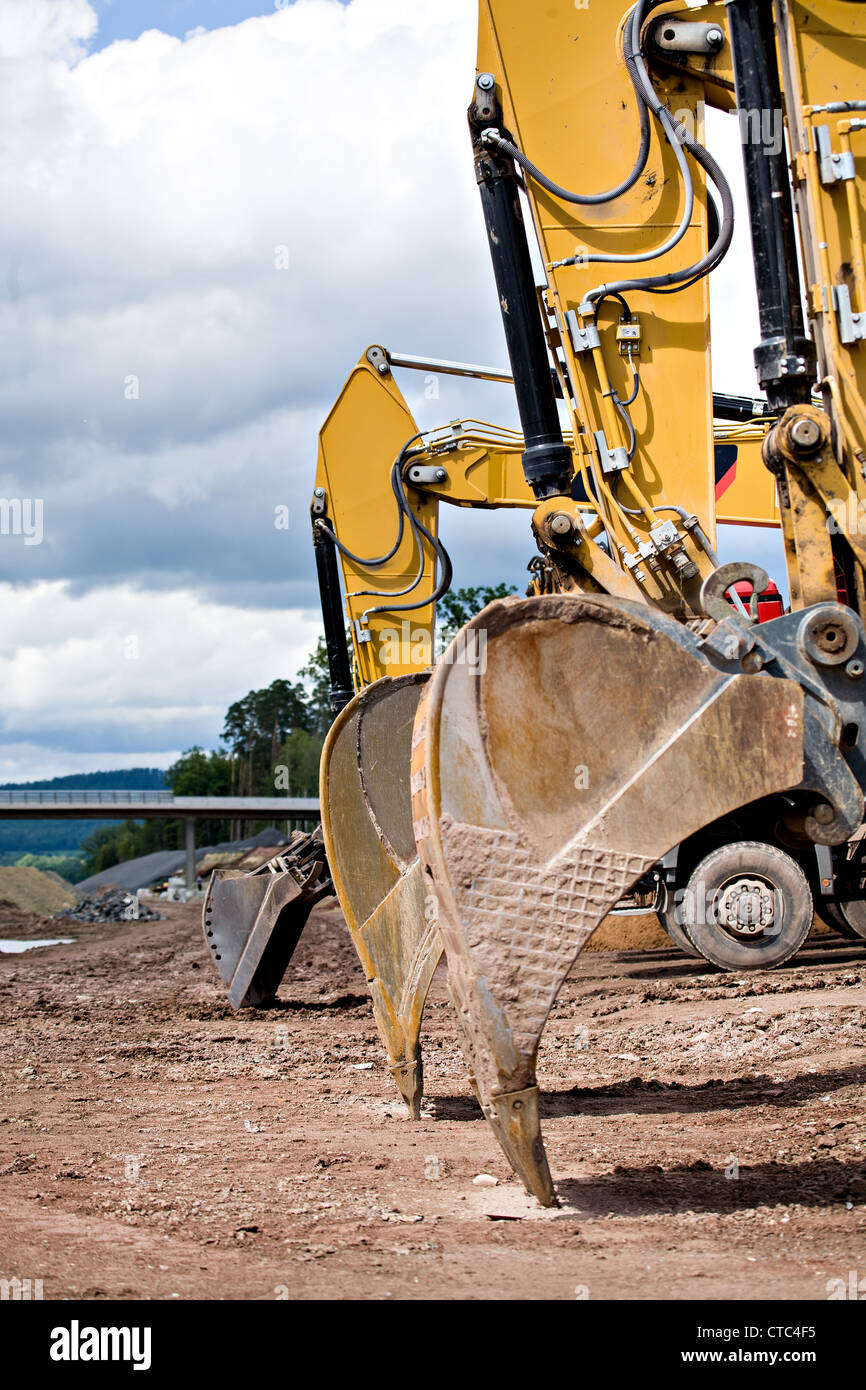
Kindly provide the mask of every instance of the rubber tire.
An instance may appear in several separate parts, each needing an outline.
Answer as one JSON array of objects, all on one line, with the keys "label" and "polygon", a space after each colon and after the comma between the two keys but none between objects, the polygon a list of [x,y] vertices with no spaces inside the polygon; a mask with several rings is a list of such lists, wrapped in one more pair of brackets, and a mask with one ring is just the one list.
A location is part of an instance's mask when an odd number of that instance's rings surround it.
[{"label": "rubber tire", "polygon": [[782,964],[794,955],[809,934],[814,914],[812,894],[804,872],[792,857],[778,848],[761,842],[742,841],[713,851],[696,866],[688,882],[685,901],[695,903],[699,894],[708,896],[734,875],[756,875],[768,878],[782,896],[782,928],[777,935],[740,941],[731,936],[721,925],[712,921],[686,921],[686,929],[693,944],[705,958],[722,969],[733,971],[773,968]]},{"label": "rubber tire", "polygon": [[847,903],[841,902],[838,905],[841,914],[850,931],[856,939],[866,940],[866,901],[860,900],[853,900]]},{"label": "rubber tire", "polygon": [[[841,906],[838,902],[824,900],[817,909],[818,914],[833,931],[844,938],[850,940],[858,940],[862,939],[861,935],[848,923],[843,914]],[[857,906],[862,908],[866,905],[858,903]]]},{"label": "rubber tire", "polygon": [[665,909],[658,912],[659,922],[673,944],[684,953],[694,958],[702,958],[700,953],[691,942],[682,924],[676,920],[675,910]]}]

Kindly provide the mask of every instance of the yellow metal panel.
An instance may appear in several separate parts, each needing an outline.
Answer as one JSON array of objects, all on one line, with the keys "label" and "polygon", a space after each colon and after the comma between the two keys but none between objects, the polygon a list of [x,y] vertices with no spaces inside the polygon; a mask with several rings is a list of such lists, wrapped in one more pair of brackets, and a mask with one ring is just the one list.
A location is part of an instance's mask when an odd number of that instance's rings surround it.
[{"label": "yellow metal panel", "polygon": [[[639,130],[634,96],[621,53],[617,11],[597,3],[578,9],[571,0],[551,0],[543,6],[527,5],[524,0],[481,0],[478,67],[494,73],[501,92],[504,120],[522,150],[558,183],[580,192],[599,192],[619,182],[629,170],[638,148]],[[629,291],[629,303],[641,322],[640,370],[643,387],[631,411],[640,442],[634,472],[653,505],[672,501],[697,514],[708,534],[713,535],[711,391],[707,281],[671,296]],[[527,181],[534,220],[546,265],[577,251],[634,253],[661,244],[678,224],[685,203],[674,154],[660,142],[655,122],[647,168],[631,190],[611,203],[580,208],[556,198]],[[642,266],[585,264],[548,272],[568,366],[588,430],[595,432],[605,419],[602,394],[592,361],[572,353],[564,318],[595,286],[633,272],[638,275],[667,272],[697,260],[707,248],[706,201],[702,175],[692,162],[697,192],[690,230],[673,252]],[[653,72],[657,93],[673,112],[690,113],[699,137],[698,107],[704,85],[686,74]],[[626,396],[631,378],[615,340],[615,307],[609,300],[602,309],[600,322],[605,364],[614,387]]]},{"label": "yellow metal panel", "polygon": [[[418,430],[413,418],[391,375],[383,378],[363,356],[354,368],[320,432],[316,486],[325,488],[327,515],[340,541],[359,557],[377,557],[389,552],[397,536],[398,512],[390,481],[390,469],[399,452]],[[363,687],[384,674],[395,676],[424,670],[432,661],[433,607],[430,603],[409,612],[393,611],[401,605],[429,598],[435,586],[428,542],[423,542],[427,559],[420,585],[404,597],[397,593],[412,583],[418,571],[421,558],[408,527],[395,557],[382,566],[368,570],[339,554],[347,611],[351,622],[357,684]],[[435,498],[409,489],[408,501],[412,512],[435,536],[438,506]],[[392,611],[364,616],[369,609],[390,603]],[[360,621],[370,640],[361,641],[355,624]],[[369,589],[383,590],[385,598],[357,592]]]},{"label": "yellow metal panel", "polygon": [[[765,432],[762,426],[746,426],[731,426],[721,437],[717,429],[716,442],[720,455],[715,472],[716,518],[719,523],[777,527],[781,524],[774,476],[765,466],[761,457],[761,447]],[[729,451],[736,449],[736,457],[730,457]]]}]

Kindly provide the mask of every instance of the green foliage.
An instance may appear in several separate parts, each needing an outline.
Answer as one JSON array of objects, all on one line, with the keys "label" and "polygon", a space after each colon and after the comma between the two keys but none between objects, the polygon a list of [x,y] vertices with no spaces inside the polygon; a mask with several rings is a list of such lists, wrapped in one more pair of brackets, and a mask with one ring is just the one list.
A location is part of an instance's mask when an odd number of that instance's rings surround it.
[{"label": "green foliage", "polygon": [[319,769],[323,740],[314,733],[302,728],[295,728],[278,750],[274,784],[271,794],[284,792],[293,796],[314,797],[318,795]]},{"label": "green foliage", "polygon": [[449,591],[439,602],[437,609],[437,617],[442,637],[449,642],[458,631],[489,603],[496,599],[503,598],[517,592],[515,586],[503,582],[493,586],[483,586],[467,587]]},{"label": "green foliage", "polygon": [[311,718],[305,689],[301,683],[277,680],[264,690],[249,692],[243,699],[232,704],[227,712],[222,737],[228,744],[232,760],[231,792],[243,795],[268,795],[273,789],[273,768],[277,761],[278,749],[294,728],[310,728]]},{"label": "green foliage", "polygon": [[14,860],[15,864],[20,867],[32,867],[42,871],[51,871],[73,883],[81,879],[83,875],[82,858],[78,855],[73,856],[57,854],[46,854],[42,855],[27,853]]},{"label": "green foliage", "polygon": [[221,749],[207,752],[198,746],[194,746],[183,754],[166,772],[166,781],[176,796],[226,796],[232,793],[232,759]]},{"label": "green foliage", "polygon": [[[325,636],[321,635],[314,650],[305,665],[300,668],[298,675],[307,683],[306,698],[309,715],[309,721],[306,727],[323,740],[333,720],[333,716],[330,706],[330,677]],[[346,640],[347,647],[351,648],[350,636],[347,628]]]}]

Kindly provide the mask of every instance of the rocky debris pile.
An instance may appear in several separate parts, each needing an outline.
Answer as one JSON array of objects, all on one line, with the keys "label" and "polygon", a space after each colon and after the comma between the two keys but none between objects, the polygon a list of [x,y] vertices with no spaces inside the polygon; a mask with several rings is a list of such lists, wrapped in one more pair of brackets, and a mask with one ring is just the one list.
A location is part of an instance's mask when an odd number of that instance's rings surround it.
[{"label": "rocky debris pile", "polygon": [[137,920],[144,920],[148,921],[161,920],[161,915],[141,903],[137,896],[119,888],[107,888],[102,893],[87,895],[82,898],[74,908],[68,908],[56,914],[54,917],[86,922],[119,922]]}]

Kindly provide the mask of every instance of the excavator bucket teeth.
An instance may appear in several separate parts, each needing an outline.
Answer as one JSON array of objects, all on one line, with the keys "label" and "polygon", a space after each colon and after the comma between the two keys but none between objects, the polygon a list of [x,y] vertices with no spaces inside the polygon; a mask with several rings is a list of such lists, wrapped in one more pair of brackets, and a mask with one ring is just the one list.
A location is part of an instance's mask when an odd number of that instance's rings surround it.
[{"label": "excavator bucket teeth", "polygon": [[296,834],[288,849],[253,871],[215,869],[203,905],[204,936],[227,989],[228,1000],[234,1008],[260,1006],[274,997],[314,904],[333,890],[327,870],[321,835],[318,829],[310,835]]},{"label": "excavator bucket teeth", "polygon": [[410,783],[413,724],[427,674],[416,674],[379,680],[353,699],[338,716],[328,736],[322,756],[320,786],[324,837],[335,888],[352,938],[369,983],[377,1025],[387,1052],[389,1068],[413,1118],[419,1118],[423,1081],[419,1040],[421,1019],[429,985],[441,953],[431,894],[426,895],[413,836]]},{"label": "excavator bucket teeth", "polygon": [[757,798],[797,785],[803,776],[804,702],[802,688],[787,679],[731,673],[713,665],[690,630],[642,605],[603,596],[546,596],[495,602],[470,623],[437,665],[416,723],[413,816],[423,873],[434,888],[449,977],[477,1096],[507,1158],[530,1192],[545,1206],[557,1202],[540,1132],[535,1060],[548,1012],[578,953],[614,903],[668,850],[704,825]]}]

